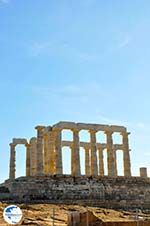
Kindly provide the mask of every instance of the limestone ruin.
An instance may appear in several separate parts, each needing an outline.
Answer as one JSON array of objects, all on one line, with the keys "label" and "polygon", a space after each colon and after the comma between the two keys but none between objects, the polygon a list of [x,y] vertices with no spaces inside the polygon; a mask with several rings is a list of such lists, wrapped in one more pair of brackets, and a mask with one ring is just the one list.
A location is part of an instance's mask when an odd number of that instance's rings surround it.
[{"label": "limestone ruin", "polygon": [[[10,168],[9,179],[2,184],[0,184],[0,201],[27,203],[40,203],[73,204],[95,206],[107,208],[135,210],[136,208],[150,210],[150,179],[147,175],[147,168],[140,168],[140,176],[136,177],[132,176],[131,172],[130,153],[128,138],[129,133],[125,127],[113,125],[107,125],[91,124],[68,122],[60,122],[52,126],[36,126],[37,137],[34,137],[29,140],[25,139],[13,139],[10,145]],[[16,178],[16,151],[15,147],[20,144],[25,145],[26,149],[26,176]],[[70,174],[64,174],[63,150],[64,151],[63,147],[69,147],[71,154],[71,170]],[[124,175],[120,177],[117,171],[117,151],[122,149],[123,157],[123,163]],[[97,134],[100,130],[105,136],[106,143],[97,142]],[[71,141],[67,135],[68,140],[64,140],[63,130],[70,130],[72,137]],[[86,131],[89,136],[88,142],[83,142],[82,137],[82,130]],[[122,142],[116,143],[113,135],[118,132],[122,138]],[[82,159],[80,153],[84,148],[85,158]],[[81,174],[81,169],[84,165],[85,169],[85,175]],[[105,170],[107,164],[108,174]],[[108,154],[104,157],[104,151]],[[85,163],[83,164],[83,159],[85,159]]]},{"label": "limestone ruin", "polygon": [[[25,139],[16,139],[15,137],[10,145],[10,168],[9,179],[15,179],[16,163],[16,153],[15,149],[16,145],[21,144],[25,145],[26,149],[26,176],[57,175],[63,175],[62,156],[62,147],[70,147],[71,151],[71,176],[81,176],[80,157],[79,153],[81,146],[85,151],[85,176],[104,176],[104,165],[103,152],[105,148],[107,151],[107,160],[108,176],[114,177],[118,176],[117,172],[116,153],[117,150],[123,150],[123,160],[124,176],[129,177],[131,176],[130,150],[129,148],[128,135],[130,134],[125,127],[121,126],[112,125],[90,124],[83,123],[65,122],[60,122],[54,125],[46,127],[44,126],[38,126],[34,128],[37,130],[37,137],[31,138],[29,142]],[[73,136],[73,141],[62,140],[62,131],[67,129],[71,131]],[[80,131],[85,130],[89,132],[90,138],[90,142],[80,142]],[[100,130],[105,134],[106,138],[106,143],[98,143],[96,140],[96,135]],[[122,144],[113,144],[113,133],[118,132],[122,137]],[[140,175],[143,177],[147,177],[147,168],[140,168]]]}]

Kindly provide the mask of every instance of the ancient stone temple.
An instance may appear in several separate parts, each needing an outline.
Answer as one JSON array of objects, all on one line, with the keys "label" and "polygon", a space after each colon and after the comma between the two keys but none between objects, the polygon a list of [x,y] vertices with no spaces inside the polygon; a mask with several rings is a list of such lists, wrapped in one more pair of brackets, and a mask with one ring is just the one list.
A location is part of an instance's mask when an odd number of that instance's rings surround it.
[{"label": "ancient stone temple", "polygon": [[[147,175],[147,169],[144,167],[140,168],[140,176],[136,177],[131,175],[130,151],[128,137],[129,133],[126,128],[122,126],[66,122],[60,122],[52,126],[37,126],[36,129],[37,136],[28,140],[24,138],[14,138],[10,146],[10,156],[9,179],[0,185],[0,201],[6,200],[12,202],[12,201],[24,203],[25,202],[36,202],[74,204],[98,206],[108,208],[135,209],[139,208],[141,209],[150,210],[150,179]],[[15,174],[16,170],[16,146],[21,144],[26,146],[26,176],[17,178]],[[71,154],[71,173],[67,175],[63,174],[63,147],[69,147]],[[124,176],[118,176],[117,167],[117,150],[121,150],[123,154],[123,163],[122,167],[124,171]],[[69,130],[72,135],[72,140],[63,140],[63,130]],[[81,175],[81,164],[83,167],[83,161],[80,154],[81,147],[85,154],[84,162],[85,170],[85,175]],[[85,131],[88,132],[89,138],[87,142],[83,142],[81,138],[81,131]],[[97,136],[100,131],[106,137],[105,142],[98,142]],[[118,132],[121,136],[121,143],[115,143],[113,134]],[[104,149],[107,153],[107,159],[104,160]],[[104,172],[105,165],[107,165],[107,176]]]},{"label": "ancient stone temple", "polygon": [[[98,176],[96,175],[104,176],[104,169],[103,150],[106,149],[107,151],[107,160],[108,176],[117,176],[116,157],[116,150],[123,150],[123,160],[124,176],[131,176],[130,155],[130,151],[128,141],[128,135],[130,134],[125,127],[119,126],[114,126],[95,124],[91,124],[68,122],[60,122],[52,126],[45,127],[43,126],[38,126],[35,128],[37,131],[37,137],[31,138],[29,142],[25,139],[16,139],[15,137],[10,145],[11,152],[10,157],[10,174],[9,178],[14,180],[15,176],[15,149],[16,145],[21,144],[26,145],[26,176],[47,175],[59,175],[63,174],[62,163],[62,147],[66,146],[70,147],[71,151],[71,176],[81,176],[80,163],[80,157],[79,152],[81,146],[85,151],[85,174],[88,176]],[[85,130],[89,132],[90,138],[90,142],[80,142],[80,130]],[[70,130],[73,135],[73,141],[62,140],[62,132],[64,129]],[[102,131],[106,136],[106,143],[98,143],[96,140],[96,132]],[[122,144],[113,144],[113,133],[120,133],[122,137]]]}]

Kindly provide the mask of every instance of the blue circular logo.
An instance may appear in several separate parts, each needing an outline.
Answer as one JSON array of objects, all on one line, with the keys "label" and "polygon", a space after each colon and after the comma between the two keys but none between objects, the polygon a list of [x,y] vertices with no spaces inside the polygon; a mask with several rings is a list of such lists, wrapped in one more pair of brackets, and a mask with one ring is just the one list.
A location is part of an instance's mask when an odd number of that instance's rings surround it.
[{"label": "blue circular logo", "polygon": [[19,223],[22,219],[22,215],[23,217],[21,209],[15,205],[11,205],[7,207],[4,209],[3,215],[4,219],[8,224],[15,225]]}]

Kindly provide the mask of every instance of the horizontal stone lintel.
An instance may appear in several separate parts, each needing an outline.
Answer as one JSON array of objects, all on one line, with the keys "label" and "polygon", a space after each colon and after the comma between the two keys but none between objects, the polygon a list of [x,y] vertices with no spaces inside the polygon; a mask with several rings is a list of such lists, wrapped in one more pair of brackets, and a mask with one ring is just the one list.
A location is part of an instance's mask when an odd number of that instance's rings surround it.
[{"label": "horizontal stone lintel", "polygon": [[[63,147],[67,146],[65,147],[71,147],[73,145],[73,141],[65,141],[65,140],[61,142],[61,146]],[[125,147],[121,144],[115,144],[111,147],[113,147],[113,150],[123,150],[124,148]],[[80,142],[79,146],[85,148],[89,148],[91,147],[91,143],[89,142]],[[104,149],[107,148],[107,144],[105,143],[96,143],[96,147],[100,149]]]},{"label": "horizontal stone lintel", "polygon": [[17,145],[18,144],[24,144],[24,145],[28,144],[27,139],[23,138],[13,138],[12,142],[13,140],[13,144]]},{"label": "horizontal stone lintel", "polygon": [[64,121],[60,122],[54,125],[53,128],[70,129],[70,130],[74,129],[85,130],[93,130],[97,132],[98,131],[106,131],[117,132],[121,133],[122,132],[127,132],[126,127],[123,126],[111,125],[95,124],[81,123],[67,122]]}]

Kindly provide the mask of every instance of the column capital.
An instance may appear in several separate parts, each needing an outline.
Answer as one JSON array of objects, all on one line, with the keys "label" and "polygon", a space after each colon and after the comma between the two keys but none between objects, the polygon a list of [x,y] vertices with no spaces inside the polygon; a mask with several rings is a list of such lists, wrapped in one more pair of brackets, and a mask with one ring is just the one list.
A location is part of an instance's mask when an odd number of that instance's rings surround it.
[{"label": "column capital", "polygon": [[39,125],[35,127],[35,129],[41,131],[47,127]]},{"label": "column capital", "polygon": [[90,129],[88,130],[90,134],[96,134],[98,131],[94,129]]},{"label": "column capital", "polygon": [[99,152],[103,152],[103,151],[105,148],[98,146],[97,149]]},{"label": "column capital", "polygon": [[109,130],[107,130],[103,132],[107,135],[112,135],[113,133],[113,131]]},{"label": "column capital", "polygon": [[11,143],[9,144],[11,148],[17,147],[15,146],[18,144]]},{"label": "column capital", "polygon": [[31,145],[32,144],[26,143],[25,146],[27,148],[29,148]]},{"label": "column capital", "polygon": [[83,147],[85,151],[89,151],[91,147],[88,145],[86,145]]},{"label": "column capital", "polygon": [[38,141],[37,140],[37,138],[36,137],[32,137],[30,140],[30,143]]},{"label": "column capital", "polygon": [[80,129],[76,128],[72,128],[71,131],[74,132],[79,133],[80,131]]},{"label": "column capital", "polygon": [[125,131],[120,133],[122,136],[127,136],[131,134],[132,133],[128,132]]}]

